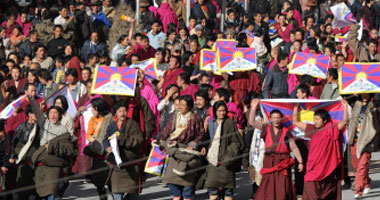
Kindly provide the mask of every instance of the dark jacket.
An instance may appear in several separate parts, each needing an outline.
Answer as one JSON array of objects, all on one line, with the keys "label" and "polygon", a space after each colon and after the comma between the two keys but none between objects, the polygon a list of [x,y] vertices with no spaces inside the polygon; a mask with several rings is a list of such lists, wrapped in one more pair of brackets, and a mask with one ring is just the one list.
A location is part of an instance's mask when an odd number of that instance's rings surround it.
[{"label": "dark jacket", "polygon": [[97,53],[101,51],[105,51],[107,50],[107,46],[106,44],[102,42],[98,42],[98,44],[97,45],[93,45],[91,44],[91,40],[87,40],[83,45],[82,49],[81,50],[81,57],[86,60],[87,63],[87,58],[90,53]]},{"label": "dark jacket", "polygon": [[29,40],[26,40],[20,44],[18,48],[19,48],[19,50],[18,52],[20,56],[20,58],[22,58],[26,55],[28,55],[32,56],[33,59],[34,55],[35,52],[34,49],[36,46],[42,45],[42,43],[38,41],[36,42],[32,42],[28,39]]},{"label": "dark jacket", "polygon": [[263,93],[264,98],[269,98],[270,90],[272,95],[276,97],[277,96],[287,97],[288,95],[288,84],[287,80],[288,76],[288,70],[285,70],[284,72],[280,70],[278,64],[276,64],[273,68],[267,75],[264,86]]},{"label": "dark jacket", "polygon": [[11,146],[10,138],[8,134],[3,134],[5,135],[0,136],[0,166],[3,167],[7,167],[7,169],[10,165],[9,160],[10,156]]},{"label": "dark jacket", "polygon": [[[20,124],[15,131],[15,134],[12,140],[11,155],[12,158],[17,158],[18,161],[19,159],[19,154],[21,150],[28,141],[30,135],[33,129],[34,125],[35,124],[30,124],[27,122],[23,122],[25,123]],[[24,156],[23,160],[30,162],[32,161],[32,157],[34,153],[40,146],[39,141],[40,143],[40,138],[38,134],[39,132],[39,128],[37,128],[35,137],[34,138],[32,144],[29,148],[28,153]]]},{"label": "dark jacket", "polygon": [[[206,181],[205,188],[220,188],[218,187],[234,189],[236,185],[235,178],[235,171],[237,166],[241,166],[236,163],[239,158],[239,156],[244,147],[244,141],[238,130],[237,126],[235,122],[229,118],[227,118],[222,121],[221,133],[220,137],[221,137],[218,156],[218,161],[220,164],[216,166],[209,164],[206,169],[207,177]],[[209,146],[211,146],[212,139]]]},{"label": "dark jacket", "polygon": [[[127,119],[126,123],[124,123],[120,130],[117,127],[116,122],[111,122],[107,128],[106,134],[103,143],[105,149],[110,146],[108,138],[118,131],[120,132],[118,139],[117,137],[120,156],[123,162],[120,168],[116,167],[112,168],[111,180],[110,178],[111,183],[112,193],[138,193],[139,168],[138,167],[139,162],[135,161],[141,158],[141,148],[144,141],[142,132],[139,126],[135,121],[131,119]],[[114,165],[116,165],[115,158],[111,152],[107,160]]]},{"label": "dark jacket", "polygon": [[54,38],[50,40],[47,44],[47,49],[48,55],[52,57],[52,58],[56,58],[57,56],[65,54],[64,53],[64,48],[68,41],[62,37],[58,37],[60,38]]},{"label": "dark jacket", "polygon": [[211,2],[207,1],[205,5],[206,5],[207,9],[207,15],[209,16],[205,16],[205,15],[202,9],[202,5],[198,4],[200,3],[195,3],[191,10],[191,15],[199,20],[199,19],[206,18],[208,22],[214,29],[216,25],[216,9],[214,5]]},{"label": "dark jacket", "polygon": [[249,11],[252,13],[261,13],[259,14],[270,13],[271,11],[271,6],[269,0],[259,0],[257,1],[251,1],[250,7]]}]

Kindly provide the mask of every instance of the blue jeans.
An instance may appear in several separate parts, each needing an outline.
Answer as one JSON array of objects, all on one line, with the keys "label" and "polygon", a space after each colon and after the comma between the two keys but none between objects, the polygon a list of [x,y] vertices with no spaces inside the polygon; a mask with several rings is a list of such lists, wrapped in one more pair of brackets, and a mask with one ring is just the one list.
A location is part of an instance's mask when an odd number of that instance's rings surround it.
[{"label": "blue jeans", "polygon": [[52,194],[50,195],[48,195],[46,199],[49,200],[59,200],[59,197]]},{"label": "blue jeans", "polygon": [[172,196],[175,197],[182,197],[184,199],[195,199],[195,191],[194,187],[188,186],[183,186],[172,184],[168,184],[168,186],[170,190]]},{"label": "blue jeans", "polygon": [[112,195],[114,199],[115,200],[122,200],[123,198],[124,193],[113,193]]}]

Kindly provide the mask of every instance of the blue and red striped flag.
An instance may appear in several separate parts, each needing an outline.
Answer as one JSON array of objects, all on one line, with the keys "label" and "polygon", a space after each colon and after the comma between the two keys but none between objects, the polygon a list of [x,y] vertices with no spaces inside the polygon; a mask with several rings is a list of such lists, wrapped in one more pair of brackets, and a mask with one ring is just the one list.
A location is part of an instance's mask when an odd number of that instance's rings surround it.
[{"label": "blue and red striped flag", "polygon": [[167,155],[163,152],[160,149],[158,145],[153,145],[153,147],[148,158],[145,168],[144,172],[152,174],[159,176],[162,176],[165,172],[168,160]]},{"label": "blue and red striped flag", "polygon": [[20,97],[15,100],[7,106],[1,111],[0,115],[0,119],[7,119],[11,116],[12,116],[16,109],[20,107],[21,105],[25,100],[26,99],[26,95],[21,95]]},{"label": "blue and red striped flag", "polygon": [[[270,112],[276,109],[282,112],[284,118],[282,122],[283,126],[289,128],[294,136],[300,138],[305,139],[304,137],[305,133],[293,125],[292,118],[294,107],[296,103],[300,104],[301,111],[299,111],[299,118],[301,122],[312,124],[314,123],[314,114],[317,110],[322,109],[328,111],[334,124],[338,123],[338,122],[343,120],[344,108],[342,103],[338,100],[314,100],[292,99],[271,99],[267,100],[261,100],[260,103],[264,117],[268,122],[270,117]],[[346,133],[343,133],[343,143],[346,144]]]}]

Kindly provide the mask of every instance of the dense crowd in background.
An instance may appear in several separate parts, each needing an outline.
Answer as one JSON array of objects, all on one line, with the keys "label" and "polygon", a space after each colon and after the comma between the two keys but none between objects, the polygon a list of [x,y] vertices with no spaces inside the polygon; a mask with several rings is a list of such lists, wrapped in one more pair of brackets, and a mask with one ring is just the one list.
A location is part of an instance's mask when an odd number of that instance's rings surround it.
[{"label": "dense crowd in background", "polygon": [[[306,199],[341,199],[341,188],[354,190],[353,197],[360,198],[370,192],[369,163],[371,152],[379,150],[380,106],[378,94],[339,95],[338,73],[345,62],[379,62],[380,2],[372,0],[349,0],[345,2],[358,21],[364,22],[362,37],[358,39],[360,25],[354,24],[340,28],[333,28],[334,17],[329,8],[343,1],[327,0],[231,0],[225,1],[225,12],[221,14],[222,0],[192,0],[187,26],[186,0],[139,0],[139,11],[134,0],[105,0],[101,1],[71,0],[0,0],[0,110],[24,94],[26,99],[9,118],[0,120],[1,199],[28,199],[33,196],[37,199],[59,199],[63,197],[72,175],[83,175],[86,181],[95,185],[100,199],[107,199],[106,193],[111,193],[114,199],[138,199],[147,177],[143,170],[152,145],[158,145],[168,156],[168,165],[162,178],[174,200],[193,200],[196,189],[207,188],[210,199],[233,200],[237,171],[248,170],[252,183],[251,197],[255,199],[293,199],[301,195]],[[287,128],[281,126],[284,114],[274,109],[270,114],[270,124],[265,124],[259,106],[259,99],[344,99],[344,120],[334,126],[325,110],[315,111],[315,125],[305,125],[297,119],[298,105],[294,107],[293,124],[307,133],[310,140],[300,140],[292,136]],[[150,58],[156,58],[157,79],[146,78],[143,70],[138,69],[136,90],[133,97],[117,95],[96,95],[91,93],[95,69],[99,66],[125,67]],[[200,69],[200,50],[213,49],[216,41],[221,39],[236,40],[239,48],[256,48],[257,69],[248,71],[216,74]],[[330,61],[326,80],[305,75],[288,74],[288,66],[297,51],[329,55]],[[62,95],[55,98],[53,105],[47,105],[48,99],[63,87],[67,87],[77,106],[77,116],[70,116],[68,98]],[[341,132],[345,127],[348,135],[345,151],[339,150]],[[82,114],[90,109],[93,115],[84,129]],[[119,156],[115,156],[110,140],[116,133]],[[335,36],[347,35],[346,40],[336,40]],[[140,12],[138,23],[135,18],[136,12]],[[121,157],[122,165],[117,164],[117,157]]]}]

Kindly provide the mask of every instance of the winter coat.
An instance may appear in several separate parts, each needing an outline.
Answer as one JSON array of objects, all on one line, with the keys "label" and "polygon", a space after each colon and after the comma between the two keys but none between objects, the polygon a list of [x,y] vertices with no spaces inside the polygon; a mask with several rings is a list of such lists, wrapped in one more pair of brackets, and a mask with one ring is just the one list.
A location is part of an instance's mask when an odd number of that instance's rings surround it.
[{"label": "winter coat", "polygon": [[203,6],[198,3],[195,3],[191,10],[191,15],[199,20],[199,19],[206,18],[209,23],[210,23],[210,27],[215,27],[216,25],[216,8],[211,2],[207,2],[206,0],[205,4],[207,8],[207,15],[206,17],[203,11],[202,7]]},{"label": "winter coat", "polygon": [[37,166],[35,173],[35,177],[36,187],[38,195],[42,197],[47,196],[51,194],[57,194],[58,185],[61,171],[64,167],[68,167],[71,163],[71,159],[77,155],[77,153],[74,149],[74,144],[71,137],[68,132],[58,136],[50,141],[47,149],[45,146],[40,146],[38,150],[33,154],[32,160],[35,166]]},{"label": "winter coat", "polygon": [[135,121],[131,119],[127,119],[126,123],[123,124],[122,128],[119,130],[118,129],[115,121],[111,122],[107,128],[106,134],[103,143],[105,149],[109,146],[108,137],[113,135],[115,132],[119,131],[121,135],[117,138],[120,155],[123,163],[122,163],[120,168],[116,167],[115,157],[114,157],[113,153],[109,154],[108,161],[114,165],[112,171],[110,180],[112,193],[138,193],[139,168],[137,160],[141,158],[141,148],[144,141],[143,134],[139,126]]},{"label": "winter coat", "polygon": [[97,53],[101,51],[107,51],[107,45],[105,43],[101,42],[99,42],[95,45],[92,44],[91,40],[87,40],[83,45],[81,51],[81,57],[86,60],[87,63],[87,58],[90,53]]},{"label": "winter coat", "polygon": [[[220,143],[218,157],[218,166],[216,166],[209,164],[206,169],[206,179],[205,188],[219,188],[219,187],[232,189],[236,187],[235,176],[236,169],[240,165],[235,162],[239,160],[239,156],[244,146],[244,141],[238,130],[236,123],[230,118],[225,118],[222,122]],[[211,139],[209,148],[211,146],[212,141]]]},{"label": "winter coat", "polygon": [[282,71],[279,68],[278,64],[277,63],[267,75],[265,82],[265,84],[263,90],[263,94],[264,98],[269,98],[269,91],[271,91],[271,94],[281,96],[287,96],[288,94],[288,81],[287,83],[288,75],[288,70]]},{"label": "winter coat", "polygon": [[326,84],[323,89],[320,99],[328,99],[333,100],[338,98],[339,97],[340,97],[338,85],[337,84],[335,88],[334,88],[333,84]]},{"label": "winter coat", "polygon": [[[380,102],[369,102],[363,121],[361,123],[361,127],[359,135],[358,135],[356,152],[359,159],[363,152],[369,152],[378,151],[379,149],[380,123],[379,125],[380,117]],[[348,139],[348,145],[350,146],[354,144],[354,138],[356,130],[358,124],[358,120],[362,106],[362,101],[357,101],[353,107],[351,119],[349,123],[348,132],[347,131]]]}]

